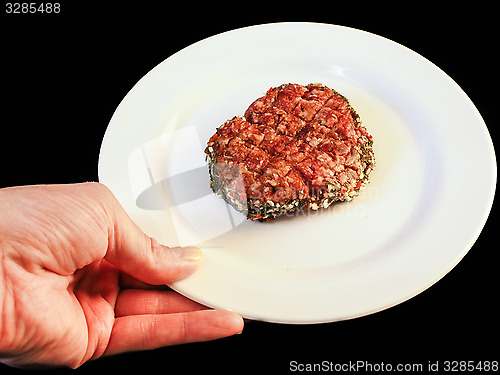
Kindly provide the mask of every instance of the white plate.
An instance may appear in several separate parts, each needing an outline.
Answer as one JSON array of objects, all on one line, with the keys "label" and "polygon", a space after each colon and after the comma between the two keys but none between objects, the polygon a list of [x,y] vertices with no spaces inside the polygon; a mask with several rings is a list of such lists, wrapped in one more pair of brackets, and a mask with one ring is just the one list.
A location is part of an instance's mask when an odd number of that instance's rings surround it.
[{"label": "white plate", "polygon": [[[482,118],[470,100],[454,81],[433,64],[413,51],[384,38],[358,30],[339,26],[305,23],[284,23],[255,26],[231,31],[205,39],[182,50],[162,62],[141,79],[126,96],[113,115],[103,141],[99,163],[99,177],[115,194],[128,213],[146,233],[169,245],[197,245],[203,250],[204,258],[201,268],[191,276],[171,286],[179,292],[209,306],[234,310],[247,318],[284,323],[305,323],[328,322],[362,316],[387,308],[413,297],[440,279],[458,263],[479,236],[492,204],[496,180],[496,163],[492,142]],[[304,84],[320,81],[346,95],[373,137],[377,165],[371,176],[371,182],[354,201],[335,205],[328,209],[265,223],[247,221],[210,192],[203,151],[204,146],[217,127],[235,115],[241,115],[250,103],[273,86],[288,82]]]}]

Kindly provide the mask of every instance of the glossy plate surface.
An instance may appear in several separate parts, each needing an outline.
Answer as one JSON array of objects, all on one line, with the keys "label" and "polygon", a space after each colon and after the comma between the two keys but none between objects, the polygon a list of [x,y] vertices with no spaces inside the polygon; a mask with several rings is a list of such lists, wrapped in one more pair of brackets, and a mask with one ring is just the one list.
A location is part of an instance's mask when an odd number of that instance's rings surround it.
[{"label": "glossy plate surface", "polygon": [[[103,140],[99,163],[99,179],[112,190],[131,217],[146,233],[169,245],[198,245],[204,253],[202,267],[191,276],[172,285],[178,292],[209,306],[234,310],[247,318],[286,323],[308,323],[329,322],[366,315],[389,307],[411,298],[440,279],[460,261],[480,234],[492,204],[496,180],[496,163],[492,142],[483,120],[471,101],[455,82],[436,66],[418,54],[392,41],[363,31],[339,26],[305,23],[282,23],[255,26],[226,32],[195,43],[168,58],[145,75],[124,98],[112,118]],[[347,97],[374,139],[374,148],[377,164],[366,187],[355,200],[321,210],[264,223],[248,221],[211,193],[203,149],[216,128],[235,115],[242,115],[249,104],[272,87],[288,82],[303,84],[318,82],[333,88]]]}]

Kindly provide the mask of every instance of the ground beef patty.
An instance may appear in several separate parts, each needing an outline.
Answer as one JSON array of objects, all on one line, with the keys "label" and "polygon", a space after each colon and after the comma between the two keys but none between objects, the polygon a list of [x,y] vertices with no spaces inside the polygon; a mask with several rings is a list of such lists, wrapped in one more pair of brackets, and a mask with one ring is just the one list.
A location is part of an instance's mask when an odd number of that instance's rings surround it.
[{"label": "ground beef patty", "polygon": [[236,117],[224,123],[209,140],[206,149],[212,188],[215,193],[252,220],[268,221],[282,215],[302,210],[326,208],[334,202],[351,200],[366,182],[375,162],[372,147],[372,138],[361,124],[360,118],[345,98],[337,92],[320,84],[301,85],[295,84],[285,84],[268,90],[266,94],[253,102],[242,117]]}]

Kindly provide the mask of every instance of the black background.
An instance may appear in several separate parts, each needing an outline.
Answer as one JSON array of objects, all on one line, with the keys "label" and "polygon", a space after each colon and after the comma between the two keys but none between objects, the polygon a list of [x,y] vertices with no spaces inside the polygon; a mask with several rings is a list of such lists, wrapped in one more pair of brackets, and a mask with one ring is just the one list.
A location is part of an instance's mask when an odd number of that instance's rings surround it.
[{"label": "black background", "polygon": [[[78,182],[96,180],[98,155],[103,134],[116,107],[137,81],[156,65],[179,50],[201,39],[236,28],[263,23],[287,21],[306,21],[336,24],[357,28],[389,38],[414,50],[436,64],[461,86],[481,113],[495,142],[498,137],[497,97],[498,81],[497,57],[498,33],[493,2],[479,1],[452,6],[439,5],[435,2],[303,2],[231,3],[195,2],[169,3],[160,7],[158,2],[133,2],[61,1],[61,14],[6,14],[3,6],[0,19],[1,77],[0,187],[29,184]],[[447,276],[423,293],[393,308],[362,318],[330,324],[295,326],[248,322],[242,335],[212,342],[184,345],[99,359],[81,367],[76,373],[90,373],[101,369],[131,373],[185,374],[204,373],[288,373],[290,360],[305,363],[328,361],[339,363],[361,360],[373,363],[423,363],[425,368],[429,362],[451,360],[499,360],[498,341],[499,323],[496,228],[496,203],[481,235],[469,253]],[[1,374],[19,371],[0,365]]]}]

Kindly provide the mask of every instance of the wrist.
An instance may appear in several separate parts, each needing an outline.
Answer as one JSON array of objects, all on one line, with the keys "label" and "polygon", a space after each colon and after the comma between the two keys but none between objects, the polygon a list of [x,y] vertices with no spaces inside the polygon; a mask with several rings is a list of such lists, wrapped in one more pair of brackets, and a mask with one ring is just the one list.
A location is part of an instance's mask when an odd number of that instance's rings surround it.
[{"label": "wrist", "polygon": [[5,281],[4,268],[4,256],[3,249],[0,242],[0,362],[4,354],[5,348],[6,343],[5,343],[7,335],[5,331],[5,290],[4,279]]},{"label": "wrist", "polygon": [[7,269],[6,250],[0,239],[0,362],[2,362],[5,357],[9,355],[11,351],[15,328],[15,321],[12,308],[13,306],[13,301],[9,296],[13,295],[9,291],[10,288],[7,280]]},{"label": "wrist", "polygon": [[5,258],[4,249],[0,239],[0,361],[3,356],[5,349],[7,335],[5,331],[5,308],[6,310],[5,301],[5,275],[4,268]]}]

